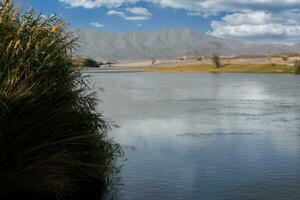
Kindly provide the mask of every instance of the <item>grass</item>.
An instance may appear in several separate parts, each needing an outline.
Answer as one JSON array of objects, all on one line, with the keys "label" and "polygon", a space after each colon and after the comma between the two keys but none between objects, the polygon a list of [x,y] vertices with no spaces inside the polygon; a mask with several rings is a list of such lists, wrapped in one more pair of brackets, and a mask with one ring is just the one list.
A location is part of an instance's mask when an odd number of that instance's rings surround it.
[{"label": "grass", "polygon": [[153,72],[187,72],[185,73],[192,72],[200,72],[205,73],[209,72],[214,73],[288,73],[293,74],[294,72],[294,68],[295,67],[286,65],[266,64],[247,64],[226,65],[220,68],[216,69],[213,65],[199,64],[195,64],[191,65],[187,65],[169,66],[159,67],[147,68],[143,68],[143,70]]},{"label": "grass", "polygon": [[56,16],[52,16],[46,19],[31,10],[25,13],[13,7],[12,0],[0,0],[0,140],[0,199],[95,199],[100,196],[105,188],[109,183],[110,178],[117,170],[114,165],[114,160],[121,154],[119,146],[110,140],[107,134],[110,127],[101,114],[97,112],[95,108],[98,101],[88,87],[87,79],[77,70],[72,61],[72,53],[76,45],[77,39],[72,32],[68,32],[64,21]]}]

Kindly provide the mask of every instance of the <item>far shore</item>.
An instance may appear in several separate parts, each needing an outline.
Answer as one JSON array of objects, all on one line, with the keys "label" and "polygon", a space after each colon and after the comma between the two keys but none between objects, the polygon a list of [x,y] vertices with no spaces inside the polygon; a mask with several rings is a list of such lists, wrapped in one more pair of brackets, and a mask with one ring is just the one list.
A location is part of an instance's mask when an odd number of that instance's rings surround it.
[{"label": "far shore", "polygon": [[294,67],[292,66],[287,65],[267,64],[237,64],[225,65],[219,68],[216,68],[212,65],[195,64],[191,65],[184,65],[172,66],[156,67],[150,68],[152,67],[146,67],[136,68],[136,70],[142,71],[140,70],[151,72],[179,73],[179,72],[186,73],[193,73],[191,72],[200,73],[276,73],[293,74],[294,72]]},{"label": "far shore", "polygon": [[275,73],[290,74],[294,74],[295,69],[293,64],[296,60],[300,60],[300,57],[291,57],[285,61],[279,57],[263,57],[259,58],[229,58],[221,60],[222,66],[219,68],[215,68],[211,63],[211,59],[204,59],[200,61],[194,60],[157,60],[154,62],[150,60],[128,61],[115,64],[110,67],[103,67],[104,71],[129,71],[133,72],[135,71],[142,72],[173,73],[239,73]]}]

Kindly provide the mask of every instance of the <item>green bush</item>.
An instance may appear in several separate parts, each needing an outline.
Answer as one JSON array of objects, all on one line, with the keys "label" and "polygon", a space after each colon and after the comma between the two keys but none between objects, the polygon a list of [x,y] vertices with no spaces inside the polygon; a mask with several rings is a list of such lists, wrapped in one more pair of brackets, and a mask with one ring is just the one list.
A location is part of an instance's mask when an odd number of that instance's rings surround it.
[{"label": "green bush", "polygon": [[99,67],[101,66],[97,63],[98,62],[90,58],[85,58],[83,61],[83,66],[86,67]]},{"label": "green bush", "polygon": [[32,199],[51,199],[62,198],[79,199],[80,194],[91,194],[99,195],[108,183],[110,175],[115,172],[114,161],[120,154],[120,148],[107,137],[109,126],[100,114],[96,112],[95,107],[97,100],[89,91],[85,77],[73,66],[71,56],[76,40],[72,32],[67,32],[63,21],[54,15],[46,19],[30,11],[24,13],[14,8],[11,0],[0,0],[0,7],[0,144],[0,199],[14,199],[18,197],[32,197]]},{"label": "green bush", "polygon": [[296,60],[294,63],[294,73],[296,74],[300,74],[300,60]]},{"label": "green bush", "polygon": [[211,58],[214,66],[216,67],[214,68],[220,68],[221,66],[221,59],[219,54],[214,53]]}]

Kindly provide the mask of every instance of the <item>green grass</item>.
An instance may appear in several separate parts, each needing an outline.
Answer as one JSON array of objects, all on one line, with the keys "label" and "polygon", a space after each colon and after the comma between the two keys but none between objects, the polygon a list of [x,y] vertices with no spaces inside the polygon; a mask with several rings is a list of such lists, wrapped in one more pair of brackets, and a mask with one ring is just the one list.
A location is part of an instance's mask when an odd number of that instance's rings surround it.
[{"label": "green grass", "polygon": [[34,199],[80,199],[81,195],[93,198],[100,196],[102,192],[109,183],[110,178],[117,170],[114,165],[114,160],[121,154],[119,146],[108,138],[107,133],[110,128],[104,117],[95,110],[97,99],[89,90],[86,78],[77,71],[71,59],[74,48],[77,39],[72,32],[68,32],[63,21],[54,15],[46,19],[31,11],[24,13],[14,8],[11,0],[0,0],[0,139],[0,199],[15,199],[19,197],[30,197]]}]

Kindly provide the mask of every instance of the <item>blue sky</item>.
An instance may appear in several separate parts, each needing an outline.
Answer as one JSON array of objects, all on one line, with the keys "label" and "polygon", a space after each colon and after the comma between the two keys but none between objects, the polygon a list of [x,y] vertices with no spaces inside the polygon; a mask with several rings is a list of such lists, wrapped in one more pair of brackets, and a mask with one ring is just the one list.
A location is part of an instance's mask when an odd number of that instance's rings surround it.
[{"label": "blue sky", "polygon": [[14,0],[24,8],[32,7],[46,15],[50,15],[56,13],[62,16],[65,20],[69,22],[72,28],[82,28],[95,29],[101,31],[119,32],[136,31],[155,31],[163,29],[176,29],[186,27],[195,31],[219,37],[249,42],[262,42],[293,43],[300,42],[300,0],[42,0]]}]

